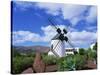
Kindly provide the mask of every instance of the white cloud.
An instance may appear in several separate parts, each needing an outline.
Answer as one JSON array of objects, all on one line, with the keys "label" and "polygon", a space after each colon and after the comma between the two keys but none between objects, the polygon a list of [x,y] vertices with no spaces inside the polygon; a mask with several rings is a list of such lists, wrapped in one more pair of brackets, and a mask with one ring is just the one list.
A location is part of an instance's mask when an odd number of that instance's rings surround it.
[{"label": "white cloud", "polygon": [[[43,30],[43,35],[42,35],[28,31],[15,31],[11,34],[13,34],[13,44],[19,43],[23,43],[28,41],[35,42],[50,42],[51,39],[57,34],[55,28],[54,28],[50,25],[49,25],[45,27],[41,27],[42,32]],[[62,28],[61,29],[66,27],[63,25],[59,25],[58,27]]]},{"label": "white cloud", "polygon": [[23,43],[28,41],[37,42],[41,40],[40,35],[35,33],[33,33],[29,31],[15,31],[11,34],[13,34],[13,44],[19,43]]},{"label": "white cloud", "polygon": [[[50,25],[49,25],[45,27],[41,27],[41,28],[44,33],[43,40],[46,41],[50,41],[57,33],[55,27],[54,27]],[[61,31],[64,27],[66,30],[66,26],[64,25],[55,25],[60,28],[61,28]]]},{"label": "white cloud", "polygon": [[28,8],[33,7],[33,3],[25,1],[14,1],[15,5],[14,9],[17,10],[15,9],[19,9],[23,11],[26,11]]},{"label": "white cloud", "polygon": [[[81,19],[85,19],[88,23],[89,21],[89,23],[94,22],[95,18],[96,20],[97,14],[97,7],[95,6],[90,6],[92,7],[85,5],[75,5],[69,4],[71,5],[67,4],[59,4],[55,3],[57,4],[53,3],[36,3],[35,6],[41,9],[45,9],[45,12],[49,14],[51,14],[55,16],[58,15],[60,15],[64,18],[62,19],[67,19],[71,21],[72,25],[76,25],[78,21],[83,20]],[[84,13],[88,13],[88,15],[86,16],[84,16]]]},{"label": "white cloud", "polygon": [[86,10],[87,10],[87,7],[89,6],[78,5],[74,5],[70,4],[69,6],[69,4],[65,4],[53,3],[36,3],[35,6],[41,9],[45,9],[46,13],[48,13],[53,15],[57,14],[55,15],[60,15],[62,13],[64,19],[73,19],[71,18],[76,17],[80,15]]},{"label": "white cloud", "polygon": [[[29,41],[34,42],[50,42],[53,37],[57,34],[55,29],[52,27],[50,26],[52,25],[49,25],[45,27],[41,27],[42,32],[43,30],[43,35],[42,35],[28,31],[14,31],[13,34],[13,44],[20,43],[24,43]],[[86,30],[82,31],[79,31],[81,32],[74,30],[76,31],[72,30],[74,31],[68,32],[67,36],[68,36],[70,41],[71,41],[73,45],[79,47],[83,45],[84,46],[88,46],[90,44],[92,44],[90,43],[97,40],[97,33],[93,32],[85,31]],[[63,29],[64,28],[66,27],[63,25],[59,25],[59,27]]]},{"label": "white cloud", "polygon": [[[35,42],[50,42],[51,39],[57,34],[56,30],[53,26],[49,25],[45,27],[41,27],[42,32],[43,30],[43,35],[42,35],[28,31],[15,31],[11,34],[13,34],[13,42],[16,43],[23,43],[28,41]],[[62,29],[66,27],[63,25],[58,25],[56,26]]]},{"label": "white cloud", "polygon": [[41,9],[45,9],[46,13],[48,13],[54,15],[55,15],[55,16],[60,14],[60,9],[62,4],[49,3],[36,3],[35,6]]},{"label": "white cloud", "polygon": [[[27,10],[30,6],[32,8],[36,8],[37,10],[37,8],[45,10],[45,12],[54,16],[59,15],[64,19],[66,20],[67,19],[71,21],[72,25],[76,25],[78,22],[79,21],[83,19],[85,19],[87,22],[92,23],[96,20],[97,14],[97,7],[96,6],[82,5],[69,4],[55,3],[50,3],[36,2],[38,3],[32,2],[28,2],[18,1],[13,2],[17,5],[15,6],[19,8],[22,10]],[[84,13],[88,13],[88,15],[86,16],[84,16]]]},{"label": "white cloud", "polygon": [[[75,31],[75,32],[70,32],[70,34],[68,35],[71,41],[71,40],[73,45],[75,45],[75,46],[82,46],[83,45],[83,46],[87,46],[90,45],[93,42],[97,40],[97,33],[94,32],[85,31],[86,30],[79,32],[78,31]],[[70,35],[70,36],[69,35]]]},{"label": "white cloud", "polygon": [[[15,2],[17,6],[18,7],[22,9],[23,10],[25,10],[29,8],[29,7],[33,7],[34,9],[34,6],[40,9],[44,9],[46,13],[50,14],[54,16],[57,16],[58,15],[62,17],[66,20],[66,19],[70,20],[73,25],[76,25],[79,21],[84,19],[85,20],[89,23],[93,23],[95,20],[97,16],[97,8],[98,7],[94,6],[89,7],[91,6],[81,5],[71,5],[67,4],[49,3],[37,3],[35,4],[23,2]],[[49,25],[45,27],[41,27],[42,32],[43,30],[43,35],[40,35],[40,34],[28,31],[14,31],[13,34],[13,42],[16,43],[23,43],[28,41],[37,42],[49,42],[56,33],[55,29]],[[74,28],[71,27],[69,28],[71,32],[68,33],[69,38],[70,37],[73,44],[78,46],[83,45],[87,45],[97,39],[97,33],[94,32],[90,32],[85,30],[83,31],[78,32],[80,31],[78,31]],[[96,27],[91,27],[91,26],[86,29],[90,30],[95,28]],[[84,16],[84,12],[86,12],[87,10],[88,14],[87,16]],[[61,28],[65,28],[65,26],[63,25],[58,26]]]},{"label": "white cloud", "polygon": [[95,6],[93,7],[91,7],[89,13],[89,14],[86,18],[87,21],[91,23],[94,22],[97,17],[97,7]]},{"label": "white cloud", "polygon": [[[79,40],[90,41],[96,39],[96,33],[94,32],[82,31],[80,32],[71,32],[71,38],[74,40]],[[77,36],[76,37],[76,35],[77,35]]]},{"label": "white cloud", "polygon": [[96,32],[97,30],[97,26],[88,26],[87,25],[86,30]]},{"label": "white cloud", "polygon": [[44,34],[43,39],[43,41],[50,41],[52,38],[53,37],[56,35],[55,27],[54,29],[53,27],[49,25],[45,27],[41,27],[41,31],[42,30]]},{"label": "white cloud", "polygon": [[64,19],[73,19],[75,17],[81,16],[82,13],[86,10],[87,10],[87,6],[79,5],[63,5],[62,10],[63,15]]}]

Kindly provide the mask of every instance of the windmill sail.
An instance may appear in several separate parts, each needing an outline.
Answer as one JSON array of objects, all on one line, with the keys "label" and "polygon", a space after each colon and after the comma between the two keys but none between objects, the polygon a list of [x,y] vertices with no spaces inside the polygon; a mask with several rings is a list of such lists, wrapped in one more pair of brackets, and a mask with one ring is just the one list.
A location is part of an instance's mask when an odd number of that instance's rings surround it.
[{"label": "windmill sail", "polygon": [[48,20],[55,29],[57,29],[57,28],[53,22],[52,22],[51,18],[48,18]]},{"label": "windmill sail", "polygon": [[51,49],[52,53],[58,57],[62,57],[65,56],[65,51],[66,53],[65,47],[65,43],[64,42],[65,40],[67,44],[68,43],[73,49],[75,52],[75,49],[73,45],[70,41],[68,37],[67,36],[63,36],[69,32],[64,28],[63,31],[58,27],[56,26],[54,22],[53,22],[51,17],[47,19],[49,20],[48,21],[51,23],[52,27],[54,27],[57,33],[56,36],[54,36],[51,42],[51,45],[53,45],[53,48]]}]

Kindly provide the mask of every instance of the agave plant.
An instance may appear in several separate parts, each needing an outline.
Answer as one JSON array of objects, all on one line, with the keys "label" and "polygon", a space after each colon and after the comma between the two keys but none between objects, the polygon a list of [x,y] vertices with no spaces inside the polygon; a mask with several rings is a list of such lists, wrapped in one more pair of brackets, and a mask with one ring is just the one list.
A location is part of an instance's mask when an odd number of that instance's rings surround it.
[{"label": "agave plant", "polygon": [[70,71],[75,70],[75,63],[72,56],[69,57],[67,56],[62,58],[61,57],[58,61],[58,65],[57,63],[58,67],[58,71]]}]

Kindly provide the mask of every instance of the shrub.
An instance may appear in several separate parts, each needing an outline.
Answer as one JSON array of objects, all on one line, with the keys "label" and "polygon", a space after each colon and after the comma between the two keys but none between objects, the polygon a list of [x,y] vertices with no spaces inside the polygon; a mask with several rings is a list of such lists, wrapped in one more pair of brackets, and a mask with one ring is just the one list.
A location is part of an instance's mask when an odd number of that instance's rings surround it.
[{"label": "shrub", "polygon": [[74,70],[75,64],[73,59],[73,55],[68,55],[68,56],[60,58],[58,61],[57,66],[58,64],[58,71],[65,71]]},{"label": "shrub", "polygon": [[30,57],[35,57],[35,52],[31,52],[33,53],[29,53],[25,56]]},{"label": "shrub", "polygon": [[75,65],[75,69],[78,70],[82,70],[84,68],[84,64],[85,66],[87,59],[86,61],[86,57],[87,56],[78,54],[76,55],[75,55],[73,60],[74,60]]},{"label": "shrub", "polygon": [[85,53],[85,50],[82,48],[79,49],[79,54],[82,55],[86,54]]},{"label": "shrub", "polygon": [[53,56],[44,55],[43,57],[42,55],[43,59],[43,60],[46,64],[47,65],[51,65],[56,64],[57,60],[57,58]]},{"label": "shrub", "polygon": [[89,60],[94,60],[95,59],[96,61],[97,57],[97,52],[92,50],[89,48],[87,51],[87,55]]},{"label": "shrub", "polygon": [[84,67],[85,62],[86,64],[86,56],[78,54],[74,55],[70,55],[59,59],[57,64],[58,66],[58,71],[69,71],[83,69]]},{"label": "shrub", "polygon": [[97,41],[93,47],[93,50],[97,51]]},{"label": "shrub", "polygon": [[27,68],[31,66],[32,66],[33,61],[33,57],[27,57],[19,56],[21,57],[17,56],[18,57],[14,57],[13,60],[13,66],[12,64],[13,68],[12,67],[13,72],[12,70],[13,74],[17,74],[20,73]]},{"label": "shrub", "polygon": [[59,59],[57,64],[58,66],[58,71],[65,71],[74,70],[75,64],[73,58],[73,56],[69,56],[71,57],[67,56]]}]

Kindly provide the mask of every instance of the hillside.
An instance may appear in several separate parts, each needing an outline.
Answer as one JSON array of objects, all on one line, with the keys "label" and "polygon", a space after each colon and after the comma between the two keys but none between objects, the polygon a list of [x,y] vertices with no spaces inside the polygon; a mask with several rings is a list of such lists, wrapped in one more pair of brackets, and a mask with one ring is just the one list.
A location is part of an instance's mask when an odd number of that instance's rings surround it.
[{"label": "hillside", "polygon": [[35,52],[47,53],[48,52],[50,48],[45,46],[12,46],[12,51],[14,49],[21,53],[30,53],[34,51]]}]

